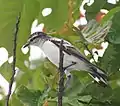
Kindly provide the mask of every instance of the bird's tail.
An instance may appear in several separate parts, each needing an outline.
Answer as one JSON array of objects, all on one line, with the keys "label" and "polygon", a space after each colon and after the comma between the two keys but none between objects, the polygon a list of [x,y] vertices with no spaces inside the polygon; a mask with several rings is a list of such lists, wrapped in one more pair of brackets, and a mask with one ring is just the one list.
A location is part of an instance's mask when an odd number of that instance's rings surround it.
[{"label": "bird's tail", "polygon": [[97,82],[101,85],[106,86],[108,86],[108,78],[104,71],[101,71],[103,70],[95,66],[91,66],[93,67],[90,67],[90,71],[89,75]]}]

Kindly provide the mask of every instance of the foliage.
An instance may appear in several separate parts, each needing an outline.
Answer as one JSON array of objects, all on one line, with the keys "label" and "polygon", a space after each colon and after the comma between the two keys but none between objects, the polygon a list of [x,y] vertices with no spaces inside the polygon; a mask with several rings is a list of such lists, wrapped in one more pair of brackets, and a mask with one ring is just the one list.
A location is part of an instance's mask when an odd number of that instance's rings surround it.
[{"label": "foliage", "polygon": [[[51,64],[48,60],[43,61],[36,69],[32,70],[28,68],[24,65],[24,61],[28,59],[29,54],[25,55],[21,52],[21,48],[28,38],[30,33],[32,22],[36,19],[38,19],[39,23],[45,23],[45,29],[47,33],[53,32],[52,36],[56,36],[60,38],[63,38],[68,40],[76,46],[82,51],[86,48],[80,44],[75,43],[76,40],[80,40],[79,35],[72,30],[73,25],[74,21],[78,18],[80,14],[79,11],[79,7],[83,0],[10,0],[12,1],[6,0],[0,0],[0,14],[1,12],[0,21],[0,46],[4,47],[8,50],[9,56],[12,56],[13,44],[13,35],[15,27],[16,19],[19,13],[21,14],[18,37],[17,42],[17,66],[20,70],[18,74],[15,78],[16,83],[16,87],[15,91],[11,97],[10,105],[13,106],[56,106],[57,102],[57,95],[58,79],[59,79],[57,70],[55,66]],[[120,26],[119,20],[120,16],[120,5],[119,1],[116,5],[107,5],[107,0],[95,0],[95,3],[91,6],[85,5],[86,12],[86,16],[88,20],[95,19],[96,14],[103,8],[107,8],[110,12],[105,16],[101,22],[101,25],[112,17],[112,26],[105,40],[109,42],[109,46],[105,52],[104,56],[99,59],[98,66],[102,68],[102,69],[106,71],[109,77],[109,82],[110,86],[105,88],[100,86],[97,84],[92,82],[91,78],[87,74],[83,72],[73,72],[73,77],[74,83],[71,83],[71,87],[65,90],[65,93],[63,98],[63,102],[64,106],[89,106],[87,105],[94,106],[120,106],[120,70],[120,38],[119,34],[120,30],[119,26]],[[12,65],[7,62],[0,67],[0,72],[7,80],[9,83],[12,71],[11,66]],[[52,8],[52,14],[51,14],[43,18],[42,11],[45,8]],[[4,104],[4,100],[0,100],[0,105],[3,106]],[[96,47],[90,44],[89,49]]]}]

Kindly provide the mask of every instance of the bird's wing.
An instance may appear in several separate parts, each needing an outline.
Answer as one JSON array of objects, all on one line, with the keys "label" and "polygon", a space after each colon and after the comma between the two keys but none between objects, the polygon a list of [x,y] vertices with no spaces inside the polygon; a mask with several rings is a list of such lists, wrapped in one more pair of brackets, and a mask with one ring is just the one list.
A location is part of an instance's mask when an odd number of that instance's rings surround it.
[{"label": "bird's wing", "polygon": [[[72,55],[78,58],[86,63],[90,63],[79,51],[79,50],[72,45],[72,44],[65,40],[63,42],[63,51],[69,55]],[[58,47],[60,47],[61,39],[54,38],[53,37],[50,41],[56,45]]]},{"label": "bird's wing", "polygon": [[[83,53],[79,53],[81,52],[70,43],[68,41],[64,40],[63,43],[63,51],[69,55],[72,55],[76,57],[77,58],[78,58],[83,61],[87,64],[88,64],[89,67],[93,67],[92,66],[96,67],[100,69],[99,67],[91,63],[90,63],[88,59],[86,59],[84,55],[81,54]],[[60,47],[61,39],[56,38],[51,38],[53,39],[49,40],[57,46]],[[105,73],[105,71],[101,69],[104,73]]]}]

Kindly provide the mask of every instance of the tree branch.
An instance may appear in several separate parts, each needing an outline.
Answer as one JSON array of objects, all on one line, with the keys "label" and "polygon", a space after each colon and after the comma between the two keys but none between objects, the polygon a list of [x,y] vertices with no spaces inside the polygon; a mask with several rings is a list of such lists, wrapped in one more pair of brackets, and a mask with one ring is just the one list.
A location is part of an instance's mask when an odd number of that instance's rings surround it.
[{"label": "tree branch", "polygon": [[6,106],[9,106],[9,100],[11,95],[12,87],[14,81],[14,77],[16,72],[15,68],[16,64],[16,54],[17,40],[17,36],[19,28],[20,18],[20,13],[19,16],[17,18],[15,29],[14,35],[13,48],[13,60],[12,71],[12,75],[10,80],[9,87],[8,94],[6,98]]},{"label": "tree branch", "polygon": [[60,78],[59,82],[59,86],[58,97],[58,106],[62,106],[62,100],[64,89],[64,76],[63,78],[64,74],[63,61],[64,56],[63,51],[63,40],[61,40],[60,47],[60,56],[58,57],[60,57],[59,61],[60,59],[59,65],[60,77],[58,78]]}]

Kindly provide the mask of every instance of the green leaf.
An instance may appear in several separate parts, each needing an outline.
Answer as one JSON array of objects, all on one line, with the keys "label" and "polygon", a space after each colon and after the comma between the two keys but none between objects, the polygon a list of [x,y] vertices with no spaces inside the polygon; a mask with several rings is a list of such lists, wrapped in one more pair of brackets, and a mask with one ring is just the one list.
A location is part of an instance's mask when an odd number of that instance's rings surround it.
[{"label": "green leaf", "polygon": [[119,96],[120,91],[120,87],[119,87],[115,89],[114,88],[112,95],[110,99],[111,101],[111,106],[119,106],[120,104],[120,100],[119,102],[120,94]]},{"label": "green leaf", "polygon": [[74,20],[78,19],[80,15],[80,11],[79,8],[83,0],[74,0],[73,3],[73,14],[72,12]]},{"label": "green leaf", "polygon": [[17,44],[17,66],[24,71],[27,70],[29,70],[25,67],[24,62],[24,61],[28,59],[28,55],[24,55],[21,51],[22,46],[25,44],[30,34],[31,27],[32,23],[34,20],[39,14],[40,5],[38,1],[36,0],[25,0],[23,6],[21,13],[21,16],[19,28],[18,38],[17,42],[20,42],[18,43]]},{"label": "green leaf", "polygon": [[32,89],[37,90],[38,89],[42,91],[43,90],[44,90],[46,82],[45,84],[45,78],[44,77],[45,75],[39,70],[34,70],[34,73],[30,76],[33,76],[31,78],[31,82],[30,87],[31,85]]},{"label": "green leaf", "polygon": [[37,91],[33,90],[29,90],[27,87],[23,86],[22,86],[18,88],[16,94],[19,99],[24,103],[29,105],[30,106],[38,106],[40,96],[42,95],[40,91],[39,90]]},{"label": "green leaf", "polygon": [[103,17],[103,20],[102,18],[101,23],[107,22],[111,17],[115,15],[115,13],[119,12],[120,11],[120,7],[116,7],[112,9]]},{"label": "green leaf", "polygon": [[10,0],[12,1],[6,0],[1,0],[0,3],[0,14],[1,12],[0,21],[0,33],[1,37],[0,42],[0,46],[2,46],[6,48],[7,49],[10,56],[12,55],[13,45],[14,34],[15,26],[19,12],[21,16],[21,17],[20,21],[18,37],[17,42],[17,64],[21,69],[25,68],[24,65],[24,61],[26,56],[23,55],[21,51],[21,48],[23,45],[27,40],[30,33],[30,31],[31,25],[35,18],[38,16],[39,12],[39,2],[36,0]]},{"label": "green leaf", "polygon": [[104,56],[100,59],[101,66],[105,71],[106,69],[106,72],[110,75],[114,74],[119,70],[120,66],[120,62],[117,60],[120,60],[120,55],[119,57],[120,53],[120,45],[115,45],[109,44],[109,45],[106,51],[105,52]]},{"label": "green leaf", "polygon": [[[112,20],[112,24],[113,22],[110,33],[108,35],[108,40],[114,44],[120,44],[120,36],[119,35],[120,31],[119,26],[120,28],[120,23],[118,21],[120,17],[120,12],[117,12],[114,16]],[[120,7],[119,8],[120,10]]]},{"label": "green leaf", "polygon": [[90,6],[85,5],[86,13],[87,20],[88,18],[89,20],[94,19],[96,15],[100,10],[100,8],[101,10],[106,3],[106,0],[95,0],[93,4]]},{"label": "green leaf", "polygon": [[12,74],[12,69],[11,65],[6,62],[6,63],[1,66],[0,68],[0,72],[3,77],[9,82]]},{"label": "green leaf", "polygon": [[112,89],[109,87],[101,87],[100,85],[92,83],[93,84],[89,84],[84,90],[81,94],[78,95],[90,95],[100,101],[104,101],[108,100],[108,99],[112,94]]},{"label": "green leaf", "polygon": [[[56,30],[60,29],[68,19],[68,0],[48,0],[50,1],[46,0],[39,0],[40,4],[40,9],[39,14],[40,12],[38,19],[39,17],[39,22],[42,23],[46,24],[45,25],[45,28],[49,29]],[[50,8],[52,9],[52,13],[49,15],[45,17],[42,16],[42,10],[45,8]]]},{"label": "green leaf", "polygon": [[[66,106],[86,106],[84,104],[80,103],[80,101],[82,101],[88,103],[90,102],[91,98],[91,96],[89,95],[85,96],[77,96],[67,97],[63,96],[63,105]],[[58,98],[53,98],[55,99],[50,99],[47,101],[52,102],[56,102],[56,104],[58,100],[56,99]],[[78,101],[79,101],[79,102],[78,102]]]},{"label": "green leaf", "polygon": [[[72,79],[70,80],[70,84],[66,87],[69,87],[65,89],[65,96],[71,97],[72,96],[77,96],[77,94],[81,93],[85,87],[85,86],[82,81],[80,82],[79,78],[80,76],[82,80],[83,79],[86,78],[81,75],[82,76],[78,75],[83,73],[81,73],[77,72],[78,76],[74,75],[72,75]],[[82,83],[81,84],[81,82],[82,82]]]},{"label": "green leaf", "polygon": [[10,102],[11,106],[23,106],[23,102],[22,104],[19,99],[16,97],[15,92],[14,94],[13,92],[12,97]]},{"label": "green leaf", "polygon": [[0,21],[0,36],[1,34],[0,42],[0,46],[2,46],[6,48],[11,55],[12,52],[13,38],[14,34],[13,36],[14,33],[15,25],[17,17],[22,8],[23,0],[10,0],[12,1],[6,0],[0,0],[0,14],[1,12]]},{"label": "green leaf", "polygon": [[[79,103],[78,102],[77,98],[75,98],[75,97],[71,99],[72,98],[64,97],[63,98],[63,105],[66,106],[78,106]],[[47,101],[52,102],[56,102],[57,104],[58,98],[52,98],[54,99],[50,99]]]}]

